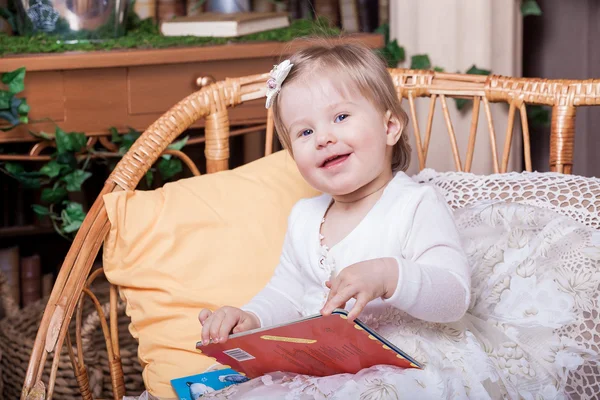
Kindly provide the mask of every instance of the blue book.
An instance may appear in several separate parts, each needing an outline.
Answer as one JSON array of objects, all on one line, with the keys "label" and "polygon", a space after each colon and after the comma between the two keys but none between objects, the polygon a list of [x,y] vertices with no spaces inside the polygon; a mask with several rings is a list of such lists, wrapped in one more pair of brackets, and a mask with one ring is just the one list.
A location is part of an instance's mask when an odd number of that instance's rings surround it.
[{"label": "blue book", "polygon": [[196,400],[202,397],[204,394],[222,389],[233,384],[241,383],[250,379],[231,369],[222,369],[209,372],[171,380],[171,383],[180,400]]}]

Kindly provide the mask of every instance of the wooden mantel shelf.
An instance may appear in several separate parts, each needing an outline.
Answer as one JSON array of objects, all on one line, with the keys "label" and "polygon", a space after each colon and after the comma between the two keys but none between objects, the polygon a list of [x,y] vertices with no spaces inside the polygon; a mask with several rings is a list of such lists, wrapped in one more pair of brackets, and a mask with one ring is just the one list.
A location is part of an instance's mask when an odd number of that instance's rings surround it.
[{"label": "wooden mantel shelf", "polygon": [[[308,44],[303,39],[290,42],[261,42],[233,43],[224,45],[158,49],[144,49],[16,55],[3,57],[0,61],[0,73],[14,70],[21,67],[26,67],[25,90],[21,95],[26,98],[31,108],[30,121],[41,121],[0,133],[0,143],[37,141],[28,131],[53,133],[56,124],[66,131],[84,132],[88,136],[107,135],[111,126],[125,132],[130,127],[142,131],[172,106],[188,95],[199,89],[196,81],[206,76],[218,81],[227,78],[267,72],[282,57]],[[263,121],[267,118],[263,102],[250,102],[230,111],[230,125],[238,125]],[[377,34],[358,34],[335,40],[346,41],[358,41],[372,48],[381,48],[384,44],[384,36]],[[193,126],[202,126],[203,120]]]},{"label": "wooden mantel shelf", "polygon": [[[306,41],[298,40],[294,42],[258,42],[236,43],[214,46],[202,46],[154,49],[140,49],[80,52],[48,53],[4,56],[0,62],[0,72],[7,72],[25,66],[28,71],[69,70],[92,68],[105,68],[139,66],[144,65],[175,64],[221,60],[237,60],[270,57],[278,58],[282,55],[290,54],[305,45]],[[363,33],[347,37],[356,40],[376,49],[383,46],[383,36],[378,34],[367,34]]]}]

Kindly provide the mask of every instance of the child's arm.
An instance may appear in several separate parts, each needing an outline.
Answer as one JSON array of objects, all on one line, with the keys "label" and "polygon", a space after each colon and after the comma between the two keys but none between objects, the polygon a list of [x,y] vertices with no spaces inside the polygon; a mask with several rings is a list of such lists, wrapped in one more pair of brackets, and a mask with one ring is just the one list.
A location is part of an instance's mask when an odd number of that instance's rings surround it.
[{"label": "child's arm", "polygon": [[427,188],[419,193],[412,209],[406,211],[412,214],[412,224],[404,241],[403,258],[397,257],[399,275],[395,291],[385,301],[417,318],[433,322],[449,322],[459,320],[468,309],[471,289],[470,269],[453,216],[443,197],[432,188]]},{"label": "child's arm", "polygon": [[322,313],[327,314],[337,307],[342,307],[352,296],[357,300],[350,317],[355,318],[368,302],[381,296],[384,301],[404,311],[417,318],[433,322],[448,322],[460,319],[467,310],[470,299],[470,271],[452,215],[444,202],[432,188],[418,191],[417,197],[406,209],[402,210],[402,217],[411,216],[410,227],[406,237],[401,239],[404,257],[382,258],[361,262],[345,268],[331,284],[332,289]]}]

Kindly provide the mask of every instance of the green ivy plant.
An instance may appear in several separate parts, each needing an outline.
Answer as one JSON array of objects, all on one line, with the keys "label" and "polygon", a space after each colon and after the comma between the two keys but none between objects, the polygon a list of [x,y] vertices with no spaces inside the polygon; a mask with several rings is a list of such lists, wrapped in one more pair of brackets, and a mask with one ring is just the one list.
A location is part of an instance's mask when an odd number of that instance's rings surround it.
[{"label": "green ivy plant", "polygon": [[530,15],[534,16],[538,16],[542,15],[542,11],[536,0],[522,0],[521,3],[521,12],[523,16],[528,16]]},{"label": "green ivy plant", "polygon": [[[21,163],[6,162],[0,167],[6,174],[14,178],[27,188],[41,190],[41,204],[35,204],[31,207],[39,217],[49,217],[57,233],[66,238],[78,230],[86,215],[81,204],[69,199],[69,193],[81,191],[82,184],[92,175],[87,169],[89,165],[90,155],[84,156],[82,155],[86,148],[87,139],[85,134],[76,132],[68,133],[57,127],[54,136],[56,151],[51,155],[51,159],[38,170],[34,171],[27,171]],[[51,139],[50,135],[41,132],[40,136],[44,139]]]},{"label": "green ivy plant", "polygon": [[9,125],[0,126],[0,130],[7,131],[22,123],[28,123],[28,115],[30,108],[25,98],[16,96],[24,90],[25,68],[20,68],[11,72],[2,73],[0,79],[4,87],[0,89],[0,119],[5,120]]},{"label": "green ivy plant", "polygon": [[[51,155],[51,159],[38,170],[32,171],[26,171],[22,163],[7,162],[0,166],[0,170],[20,182],[23,187],[31,189],[41,190],[41,204],[32,205],[33,211],[41,218],[48,217],[57,233],[68,239],[78,230],[86,215],[82,204],[69,199],[69,193],[81,191],[83,183],[93,175],[88,170],[92,157],[96,152],[92,149],[86,149],[87,138],[84,133],[74,132],[67,132],[56,126],[54,136],[56,151]],[[150,188],[154,180],[154,174],[157,170],[164,182],[171,179],[183,169],[182,162],[178,159],[169,155],[163,155],[157,164],[146,175],[146,183]],[[119,144],[119,154],[124,155],[142,133],[131,128],[126,134],[120,135],[115,127],[110,127],[113,143]],[[187,144],[188,136],[171,144],[169,149],[180,150]],[[52,136],[43,132],[36,135],[45,140],[53,140]]]},{"label": "green ivy plant", "polygon": [[[25,170],[26,163],[8,162],[0,163],[0,171],[15,179],[25,188],[41,191],[40,199],[41,203],[32,205],[33,211],[41,218],[48,217],[57,233],[68,239],[78,230],[86,215],[82,204],[70,199],[68,194],[81,191],[83,183],[93,175],[88,170],[92,156],[96,153],[93,149],[87,149],[87,136],[82,132],[66,132],[57,126],[53,135],[42,132],[32,134],[43,140],[54,140],[55,150],[50,156],[50,160],[37,170]],[[14,71],[2,74],[0,79],[6,88],[0,90],[0,118],[8,123],[2,130],[9,130],[22,123],[28,123],[29,108],[25,99],[15,96],[24,90],[25,69],[21,68]],[[183,170],[182,162],[177,158],[164,154],[157,164],[146,175],[146,183],[150,188],[154,180],[154,175],[157,170],[164,181],[168,181]],[[142,133],[131,128],[125,135],[120,135],[115,127],[111,127],[112,142],[119,145],[119,154],[124,155]],[[187,144],[188,136],[171,144],[169,149],[180,150]]]}]

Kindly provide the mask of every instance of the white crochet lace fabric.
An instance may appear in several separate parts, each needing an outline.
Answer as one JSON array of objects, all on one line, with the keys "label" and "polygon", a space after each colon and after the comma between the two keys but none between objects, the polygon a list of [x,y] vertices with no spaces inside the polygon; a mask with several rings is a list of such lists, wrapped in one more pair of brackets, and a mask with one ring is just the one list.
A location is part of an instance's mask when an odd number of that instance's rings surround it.
[{"label": "white crochet lace fabric", "polygon": [[441,189],[450,206],[455,210],[461,208],[486,201],[500,201],[517,202],[536,206],[557,212],[596,229],[600,229],[600,179],[554,173],[544,173],[532,172],[497,174],[485,176],[459,172],[437,172],[431,169],[425,169],[413,177],[415,181],[432,184]]}]

